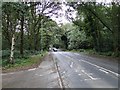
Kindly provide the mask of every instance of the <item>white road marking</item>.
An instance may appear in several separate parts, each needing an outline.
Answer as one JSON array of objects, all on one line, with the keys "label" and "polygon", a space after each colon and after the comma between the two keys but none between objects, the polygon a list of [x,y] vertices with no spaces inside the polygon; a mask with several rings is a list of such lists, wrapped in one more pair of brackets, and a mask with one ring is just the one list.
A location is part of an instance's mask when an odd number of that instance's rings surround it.
[{"label": "white road marking", "polygon": [[31,69],[28,69],[28,71],[32,71],[37,69],[35,68]]},{"label": "white road marking", "polygon": [[64,70],[63,74],[67,73],[65,72]]},{"label": "white road marking", "polygon": [[84,79],[84,81],[87,81],[92,79]]},{"label": "white road marking", "polygon": [[[90,81],[92,79],[84,79],[84,81]],[[95,78],[97,79],[93,79],[95,80],[99,80],[101,78]]]},{"label": "white road marking", "polygon": [[80,76],[81,76],[81,74],[77,74]]},{"label": "white road marking", "polygon": [[83,72],[84,72],[84,70],[80,70]]},{"label": "white road marking", "polygon": [[[94,66],[98,68],[111,73],[118,77],[120,76],[120,74],[117,73],[110,70],[97,65],[84,60],[81,59],[78,61],[82,61]],[[75,59],[68,56],[65,56],[71,59]],[[76,54],[77,56],[77,53]],[[78,53],[78,55],[79,55],[79,54]],[[78,59],[77,58],[77,60],[78,60]]]},{"label": "white road marking", "polygon": [[69,56],[65,55],[65,57],[72,59],[74,59]]},{"label": "white road marking", "polygon": [[42,76],[44,75],[34,74],[38,76]]},{"label": "white road marking", "polygon": [[118,78],[119,74],[112,71],[104,68],[100,66],[94,64],[84,60],[80,60],[94,66],[101,69],[105,71],[107,71],[117,76]]},{"label": "white road marking", "polygon": [[87,75],[90,79],[95,80],[99,79],[100,78],[95,78],[90,75],[83,70],[81,70],[83,73]]},{"label": "white road marking", "polygon": [[73,54],[79,55],[81,54],[75,53]]},{"label": "white road marking", "polygon": [[75,72],[78,72],[78,70],[75,70]]},{"label": "white road marking", "polygon": [[[82,61],[94,66],[101,69],[105,71],[107,71],[117,76],[117,77],[120,76],[120,74],[117,73],[110,70],[97,65],[89,62],[81,59],[81,60],[78,61]],[[76,53],[74,53],[77,55],[80,55]],[[70,57],[69,56],[69,58],[70,58]]]},{"label": "white road marking", "polygon": [[72,69],[73,65],[73,62],[71,62],[70,66]]},{"label": "white road marking", "polygon": [[44,75],[40,75],[38,76],[42,76]]},{"label": "white road marking", "polygon": [[101,71],[107,74],[110,73],[102,69],[98,69]]}]

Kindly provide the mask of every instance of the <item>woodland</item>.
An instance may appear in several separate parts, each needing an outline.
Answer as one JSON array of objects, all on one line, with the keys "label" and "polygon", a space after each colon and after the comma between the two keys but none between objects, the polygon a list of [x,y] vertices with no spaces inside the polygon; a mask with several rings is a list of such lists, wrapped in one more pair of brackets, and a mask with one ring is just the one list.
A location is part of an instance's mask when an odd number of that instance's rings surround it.
[{"label": "woodland", "polygon": [[[102,2],[71,2],[59,3],[61,2],[46,1],[46,0],[42,2],[3,2],[2,5],[2,58],[3,66],[10,64],[14,64],[20,62],[24,62],[25,59],[30,57],[30,56],[44,53],[44,51],[48,51],[51,46],[54,47],[65,50],[74,50],[82,52],[82,51],[87,50],[91,50],[98,53],[104,53],[109,56],[119,57],[120,55],[120,37],[119,39],[120,31],[120,2],[112,2],[108,3]],[[59,18],[63,15],[59,13],[59,9],[60,11],[63,3],[66,7],[65,14],[66,18],[71,22],[69,23],[65,24],[61,23],[59,24],[54,20],[50,17],[54,15],[55,18]],[[71,17],[71,16],[74,11],[78,12],[77,13],[75,18]]]}]

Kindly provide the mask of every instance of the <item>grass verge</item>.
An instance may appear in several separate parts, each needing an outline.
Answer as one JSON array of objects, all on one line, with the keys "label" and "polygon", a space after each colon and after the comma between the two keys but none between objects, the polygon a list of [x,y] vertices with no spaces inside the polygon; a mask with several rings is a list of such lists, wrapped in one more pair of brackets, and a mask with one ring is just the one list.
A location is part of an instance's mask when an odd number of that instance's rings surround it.
[{"label": "grass verge", "polygon": [[95,50],[91,49],[80,49],[78,50],[73,50],[70,52],[74,52],[88,55],[94,55],[106,57],[116,58],[120,58],[120,56],[115,56],[113,52],[110,51],[106,52],[96,52]]},{"label": "grass verge", "polygon": [[24,70],[32,68],[38,67],[39,63],[40,64],[44,57],[47,53],[45,50],[44,52],[41,53],[43,54],[37,53],[39,54],[32,55],[22,58],[16,58],[15,60],[15,64],[11,65],[12,64],[6,64],[6,61],[8,61],[4,59],[4,61],[2,65],[2,72],[4,73],[8,72],[12,72],[17,71]]}]

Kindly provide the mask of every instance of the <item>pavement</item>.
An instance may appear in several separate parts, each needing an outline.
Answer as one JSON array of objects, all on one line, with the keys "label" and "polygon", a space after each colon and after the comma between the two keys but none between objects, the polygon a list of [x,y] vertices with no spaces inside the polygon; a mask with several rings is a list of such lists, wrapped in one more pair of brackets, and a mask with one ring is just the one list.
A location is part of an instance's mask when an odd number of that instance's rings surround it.
[{"label": "pavement", "polygon": [[85,55],[82,55],[78,53],[68,52],[58,51],[60,52],[50,52],[45,58],[38,68],[35,68],[23,71],[7,73],[3,73],[2,76],[2,87],[5,88],[118,88],[119,84],[118,82],[119,78],[118,69],[118,64],[117,62],[113,62],[113,60],[108,60],[104,58],[93,57]]},{"label": "pavement", "polygon": [[45,57],[45,58],[38,68],[35,68],[23,71],[16,72],[6,73],[2,74],[2,88],[60,88],[59,77],[58,72],[56,68],[55,63],[50,55],[50,54],[49,52],[48,56]]}]

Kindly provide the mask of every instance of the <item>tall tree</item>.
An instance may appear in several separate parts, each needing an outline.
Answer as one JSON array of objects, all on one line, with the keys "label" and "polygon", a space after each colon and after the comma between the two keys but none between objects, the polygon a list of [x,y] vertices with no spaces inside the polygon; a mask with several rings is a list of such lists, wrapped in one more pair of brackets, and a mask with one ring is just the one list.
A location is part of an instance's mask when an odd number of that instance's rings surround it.
[{"label": "tall tree", "polygon": [[120,12],[119,11],[120,7],[119,3],[113,2],[112,3],[112,22],[113,32],[113,36],[114,40],[113,38],[114,42],[114,46],[113,44],[114,48],[114,50],[115,56],[119,56],[119,38],[120,30],[119,32],[120,28],[119,20],[120,18]]}]

